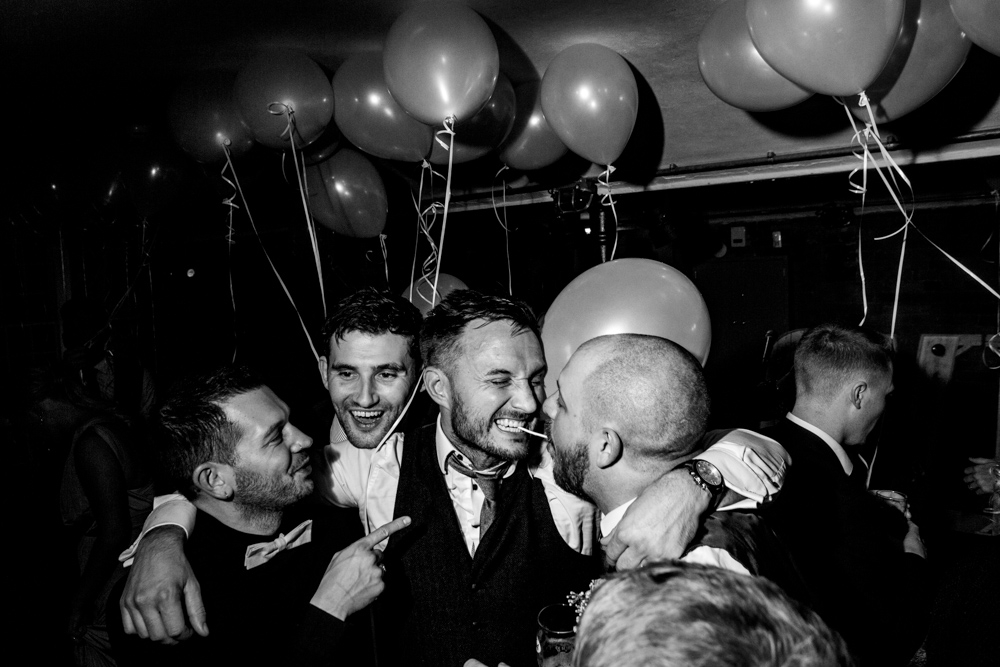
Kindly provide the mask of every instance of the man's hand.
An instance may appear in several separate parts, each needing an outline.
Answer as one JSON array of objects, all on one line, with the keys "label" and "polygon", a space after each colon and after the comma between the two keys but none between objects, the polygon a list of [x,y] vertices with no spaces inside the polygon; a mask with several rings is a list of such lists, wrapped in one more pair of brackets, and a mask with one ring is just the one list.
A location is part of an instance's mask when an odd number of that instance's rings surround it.
[{"label": "man's hand", "polygon": [[640,566],[644,560],[672,559],[680,557],[696,533],[702,513],[709,508],[711,495],[693,483],[688,472],[683,469],[675,469],[662,477],[644,490],[629,508],[611,535],[604,537],[606,564],[619,570],[631,569]]},{"label": "man's hand", "polygon": [[176,526],[165,526],[151,530],[140,542],[119,605],[125,632],[166,644],[174,644],[191,636],[195,632],[205,637],[209,633],[199,585],[183,552],[184,531]]},{"label": "man's hand", "polygon": [[318,588],[310,602],[324,611],[342,620],[370,604],[384,589],[383,575],[384,571],[380,564],[381,552],[377,546],[399,530],[411,524],[410,517],[400,517],[382,526],[334,555]]},{"label": "man's hand", "polygon": [[904,551],[908,553],[913,553],[923,558],[926,558],[926,548],[920,536],[919,529],[917,525],[908,519],[909,530],[903,541]]},{"label": "man's hand", "polygon": [[980,495],[987,495],[993,493],[994,489],[995,481],[991,473],[991,468],[999,463],[996,460],[984,458],[970,457],[968,460],[976,465],[968,467],[964,470],[965,474],[964,480],[969,489]]}]

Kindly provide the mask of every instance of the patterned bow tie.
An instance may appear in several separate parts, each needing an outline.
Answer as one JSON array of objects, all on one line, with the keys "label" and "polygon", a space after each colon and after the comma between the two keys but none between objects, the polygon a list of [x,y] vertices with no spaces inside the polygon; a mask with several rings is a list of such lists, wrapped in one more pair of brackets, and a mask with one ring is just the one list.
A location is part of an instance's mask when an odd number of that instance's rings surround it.
[{"label": "patterned bow tie", "polygon": [[274,541],[259,543],[248,546],[245,557],[245,566],[247,570],[251,569],[267,562],[276,554],[284,550],[307,544],[311,541],[311,532],[312,520],[307,520],[297,526],[286,535],[282,533]]},{"label": "patterned bow tie", "polygon": [[476,481],[484,494],[484,501],[481,507],[479,521],[480,535],[481,539],[487,532],[498,512],[500,483],[512,464],[511,462],[504,462],[484,470],[475,470],[464,463],[455,451],[451,451],[445,459],[445,471],[449,466],[456,471]]}]

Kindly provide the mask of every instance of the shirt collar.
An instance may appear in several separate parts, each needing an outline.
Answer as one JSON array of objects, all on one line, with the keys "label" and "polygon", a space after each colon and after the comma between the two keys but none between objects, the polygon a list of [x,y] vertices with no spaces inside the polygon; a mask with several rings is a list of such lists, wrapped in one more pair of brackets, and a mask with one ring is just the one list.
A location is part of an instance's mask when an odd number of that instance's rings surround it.
[{"label": "shirt collar", "polygon": [[[444,433],[441,423],[441,414],[439,413],[436,422],[436,435],[435,433],[437,461],[442,474],[448,474],[445,465],[447,457],[452,451],[456,452],[457,456],[468,465],[472,462],[467,461],[462,453],[458,451]],[[512,475],[516,467],[517,463],[513,461],[503,478],[505,479]]]},{"label": "shirt collar", "polygon": [[602,535],[605,537],[611,534],[621,520],[627,510],[636,499],[634,498],[612,510],[606,514],[602,514],[600,527]]},{"label": "shirt collar", "polygon": [[789,412],[786,416],[788,420],[805,429],[811,432],[821,439],[831,449],[838,459],[845,473],[850,476],[853,471],[853,464],[850,458],[844,449],[837,441],[824,431]]}]

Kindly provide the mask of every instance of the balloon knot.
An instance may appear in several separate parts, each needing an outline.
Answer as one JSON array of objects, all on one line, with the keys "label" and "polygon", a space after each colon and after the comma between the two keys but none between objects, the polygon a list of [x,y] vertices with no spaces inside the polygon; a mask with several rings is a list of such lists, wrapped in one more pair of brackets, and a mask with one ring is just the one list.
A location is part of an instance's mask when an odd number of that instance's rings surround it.
[{"label": "balloon knot", "polygon": [[285,115],[283,114],[293,115],[294,111],[291,105],[279,102],[271,102],[267,108],[268,112],[273,115]]}]

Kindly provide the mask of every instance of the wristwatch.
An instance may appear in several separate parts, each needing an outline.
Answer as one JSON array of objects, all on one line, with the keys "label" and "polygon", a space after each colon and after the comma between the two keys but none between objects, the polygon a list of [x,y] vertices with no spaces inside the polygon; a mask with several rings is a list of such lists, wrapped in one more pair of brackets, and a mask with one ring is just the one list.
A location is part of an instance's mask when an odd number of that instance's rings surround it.
[{"label": "wristwatch", "polygon": [[680,467],[686,469],[695,483],[703,489],[711,494],[714,501],[724,495],[725,489],[723,477],[721,473],[715,465],[708,461],[699,459],[692,459],[683,463]]}]

